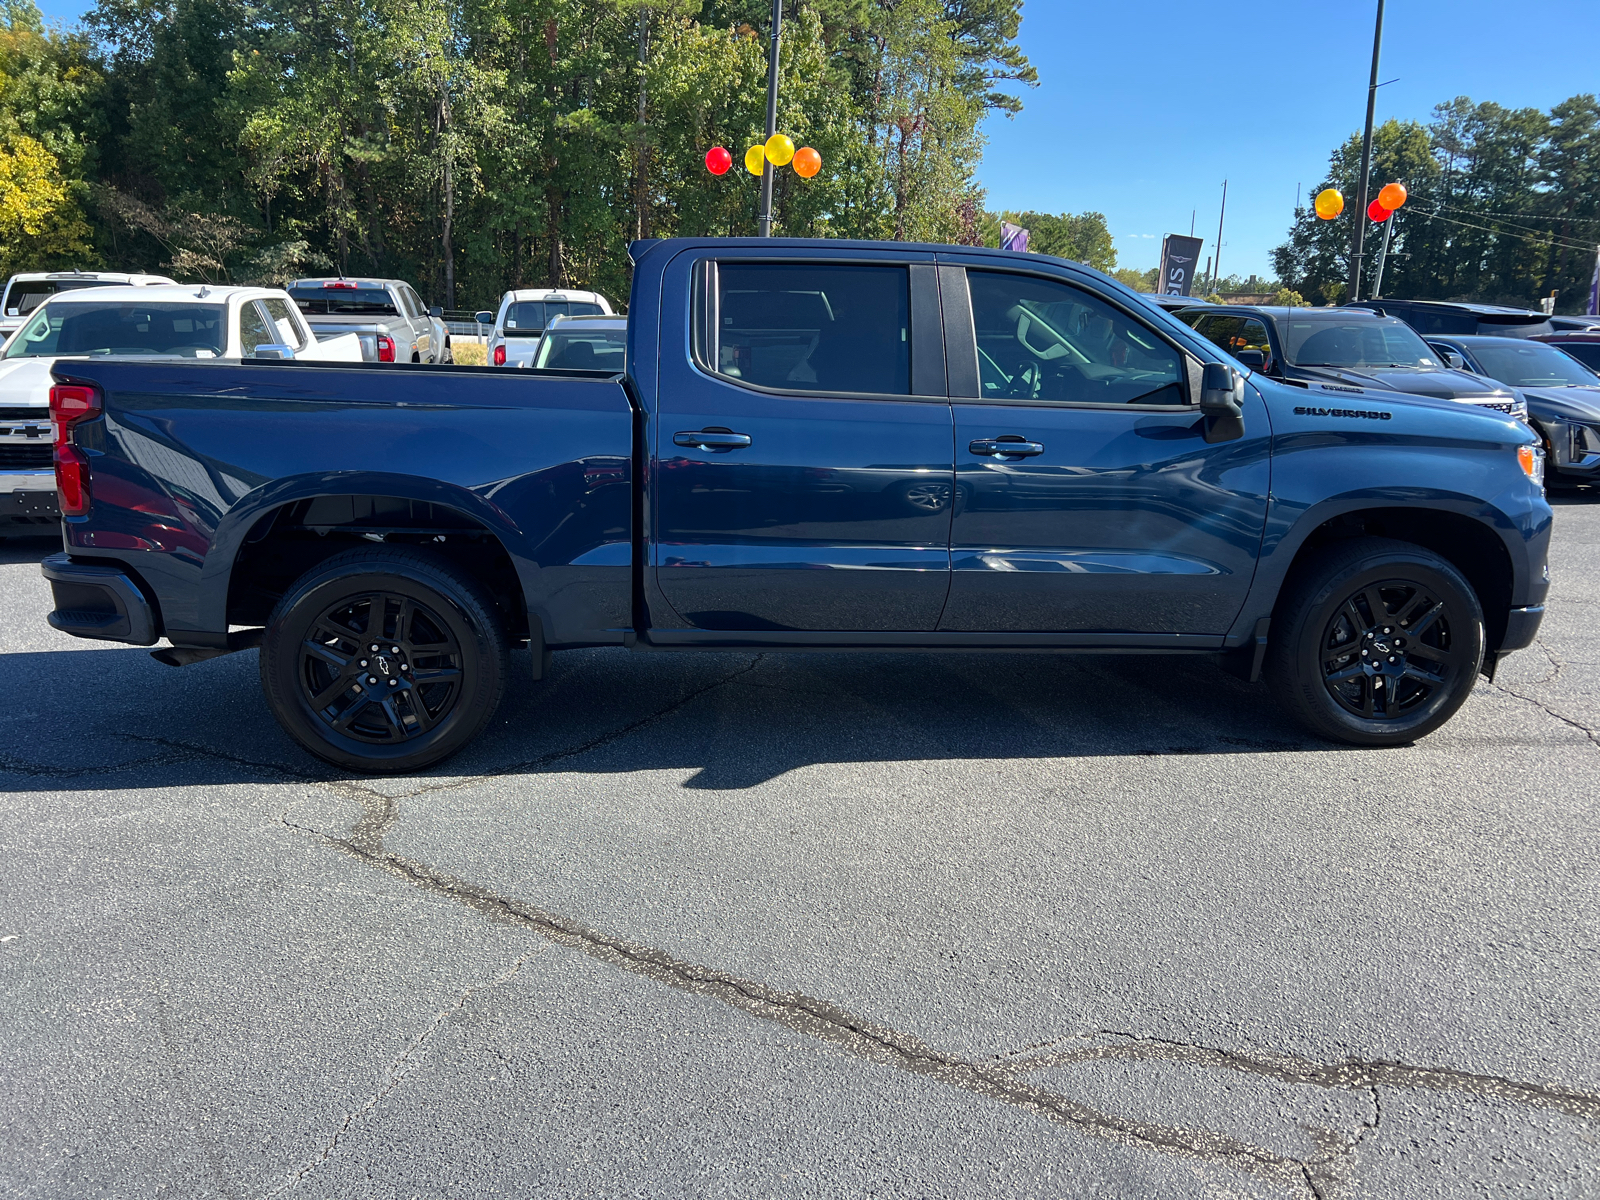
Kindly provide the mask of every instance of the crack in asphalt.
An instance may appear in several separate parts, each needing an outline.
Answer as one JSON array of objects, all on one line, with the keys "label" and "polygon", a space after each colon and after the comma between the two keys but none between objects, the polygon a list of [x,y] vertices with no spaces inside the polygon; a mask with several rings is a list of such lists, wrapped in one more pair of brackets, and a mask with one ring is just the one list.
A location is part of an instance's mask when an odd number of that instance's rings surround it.
[{"label": "crack in asphalt", "polygon": [[504,984],[517,975],[534,950],[529,950],[520,955],[506,971],[486,984],[475,985],[464,990],[453,1005],[439,1011],[429,1025],[417,1035],[391,1065],[384,1081],[377,1091],[362,1104],[347,1114],[340,1126],[319,1154],[278,1187],[267,1193],[264,1200],[268,1200],[292,1188],[330,1158],[355,1122],[373,1109],[402,1083],[411,1072],[411,1060],[448,1020],[463,1009],[477,991]]},{"label": "crack in asphalt", "polygon": [[[389,797],[361,783],[167,738],[130,735],[130,740],[161,746],[173,752],[138,761],[144,765],[186,761],[202,756],[326,789],[360,805],[361,815],[343,836],[279,817],[284,827],[323,841],[356,860],[501,922],[529,929],[548,941],[652,981],[713,1000],[881,1065],[888,1065],[1019,1108],[1097,1138],[1233,1167],[1261,1179],[1302,1190],[1316,1200],[1334,1200],[1350,1181],[1355,1150],[1381,1123],[1380,1086],[1419,1088],[1501,1100],[1600,1122],[1600,1094],[1447,1068],[1352,1058],[1328,1064],[1290,1055],[1249,1054],[1109,1029],[1041,1042],[980,1061],[937,1049],[916,1037],[799,991],[786,992],[619,937],[390,851],[384,841],[399,820],[399,802],[542,767],[600,749],[685,708],[698,698],[755,670],[763,655],[738,670],[692,691],[650,714],[581,743],[487,772]],[[1019,1077],[1045,1068],[1092,1060],[1169,1062],[1248,1073],[1288,1084],[1371,1093],[1374,1114],[1353,1139],[1328,1130],[1305,1127],[1315,1152],[1299,1158],[1212,1130],[1134,1119],[1095,1109],[1062,1092]],[[268,1195],[276,1196],[300,1183],[333,1155],[353,1126],[410,1076],[418,1051],[481,989],[508,981],[520,971],[531,950],[491,984],[466,989],[452,1007],[442,1010],[393,1063],[373,1096],[347,1115],[319,1154]],[[1117,1042],[1050,1050],[1051,1046],[1089,1036],[1116,1038]],[[1554,712],[1549,715],[1582,729],[1600,745],[1596,732]]]}]

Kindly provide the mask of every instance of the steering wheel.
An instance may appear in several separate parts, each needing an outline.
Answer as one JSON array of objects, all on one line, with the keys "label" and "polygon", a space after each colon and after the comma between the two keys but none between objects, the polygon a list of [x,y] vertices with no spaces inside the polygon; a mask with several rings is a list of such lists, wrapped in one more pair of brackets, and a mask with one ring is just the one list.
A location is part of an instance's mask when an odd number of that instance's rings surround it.
[{"label": "steering wheel", "polygon": [[[1070,346],[1062,336],[1048,325],[1031,317],[1025,309],[1019,312],[1016,337],[1021,344],[1039,359],[1049,361],[1060,357],[1068,353]],[[1040,329],[1048,340],[1054,344],[1047,347],[1036,346],[1027,336],[1035,328]]]}]

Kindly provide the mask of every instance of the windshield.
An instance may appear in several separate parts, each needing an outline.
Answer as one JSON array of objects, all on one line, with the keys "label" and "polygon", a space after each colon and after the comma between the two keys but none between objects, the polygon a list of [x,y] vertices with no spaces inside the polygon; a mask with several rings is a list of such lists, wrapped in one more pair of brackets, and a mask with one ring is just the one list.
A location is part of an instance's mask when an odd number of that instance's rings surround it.
[{"label": "windshield", "polygon": [[319,284],[289,288],[289,294],[303,313],[310,315],[334,315],[395,316],[399,315],[388,289],[382,286],[360,286],[346,283],[337,285]]},{"label": "windshield", "polygon": [[602,315],[602,309],[595,303],[560,300],[522,301],[512,303],[507,309],[503,332],[506,337],[529,336],[540,336],[550,320],[558,316],[577,315]]},{"label": "windshield", "polygon": [[626,329],[570,329],[558,328],[549,333],[540,346],[533,365],[534,369],[581,369],[620,372],[625,369]]},{"label": "windshield", "polygon": [[1277,322],[1286,362],[1299,366],[1367,367],[1416,367],[1437,368],[1441,365],[1421,338],[1412,328],[1396,318],[1341,319],[1309,319],[1290,317]]},{"label": "windshield", "polygon": [[4,312],[7,317],[27,316],[52,295],[71,290],[116,285],[117,281],[107,280],[48,280],[14,281],[9,285],[4,302]]},{"label": "windshield", "polygon": [[4,358],[71,355],[165,355],[208,358],[222,355],[226,337],[225,309],[220,305],[188,304],[106,304],[54,302],[40,309],[7,345]]},{"label": "windshield", "polygon": [[1501,382],[1515,387],[1600,386],[1600,378],[1571,356],[1549,345],[1518,340],[1504,339],[1504,344],[1475,343],[1470,350],[1489,376]]}]

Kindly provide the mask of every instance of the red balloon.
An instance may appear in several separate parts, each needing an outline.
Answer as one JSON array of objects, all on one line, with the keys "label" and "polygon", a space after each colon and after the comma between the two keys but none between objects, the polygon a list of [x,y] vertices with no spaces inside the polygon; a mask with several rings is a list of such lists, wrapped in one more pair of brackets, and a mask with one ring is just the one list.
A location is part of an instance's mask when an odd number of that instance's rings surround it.
[{"label": "red balloon", "polygon": [[715,146],[705,155],[705,165],[709,172],[717,176],[723,175],[729,171],[733,160],[730,152],[722,146]]},{"label": "red balloon", "polygon": [[1389,218],[1391,214],[1391,210],[1384,208],[1378,200],[1374,199],[1369,206],[1367,211],[1370,220],[1380,223]]}]

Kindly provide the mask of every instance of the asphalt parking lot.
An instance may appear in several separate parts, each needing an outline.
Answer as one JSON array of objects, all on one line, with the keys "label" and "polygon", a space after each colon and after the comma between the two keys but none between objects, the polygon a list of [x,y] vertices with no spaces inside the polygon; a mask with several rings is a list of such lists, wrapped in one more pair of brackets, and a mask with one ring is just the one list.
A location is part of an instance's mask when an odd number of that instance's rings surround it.
[{"label": "asphalt parking lot", "polygon": [[1411,748],[1368,752],[1314,742],[1279,715],[1266,694],[1195,660],[988,655],[558,654],[548,681],[513,689],[489,736],[424,778],[342,777],[298,751],[267,714],[250,652],[173,671],[138,650],[78,642],[48,629],[41,539],[0,544],[0,1112],[3,1197],[466,1198],[498,1196],[1585,1197],[1600,1194],[1600,685],[1600,495],[1557,496],[1553,597],[1539,645],[1511,660],[1446,729]]}]

